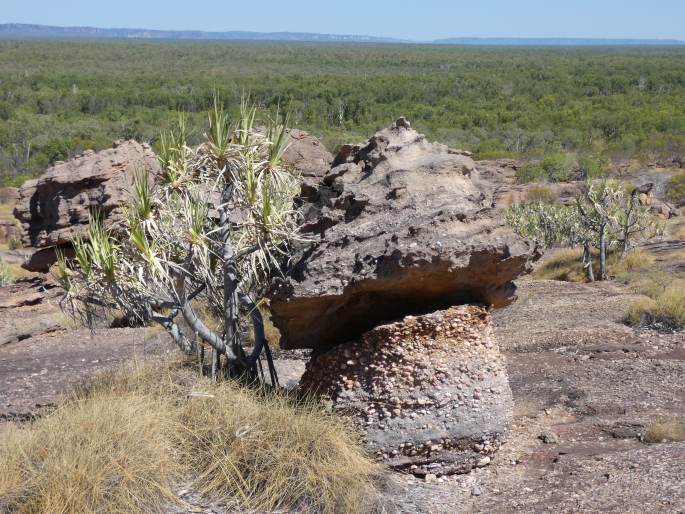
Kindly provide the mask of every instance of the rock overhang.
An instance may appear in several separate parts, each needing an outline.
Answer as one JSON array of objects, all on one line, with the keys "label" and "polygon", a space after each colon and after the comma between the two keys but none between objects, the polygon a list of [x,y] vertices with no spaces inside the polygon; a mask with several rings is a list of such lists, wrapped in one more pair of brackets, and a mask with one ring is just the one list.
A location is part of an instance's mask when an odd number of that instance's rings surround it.
[{"label": "rock overhang", "polygon": [[312,242],[299,248],[284,277],[278,280],[270,293],[273,319],[282,333],[282,345],[287,348],[327,348],[357,337],[380,323],[392,321],[408,314],[423,314],[460,303],[476,303],[501,307],[513,300],[515,288],[512,280],[528,270],[535,255],[533,246],[514,235],[493,208],[492,189],[470,179],[476,165],[467,153],[430,142],[411,128],[406,120],[401,119],[363,144],[343,146],[331,169],[304,200],[305,223],[304,230]]}]

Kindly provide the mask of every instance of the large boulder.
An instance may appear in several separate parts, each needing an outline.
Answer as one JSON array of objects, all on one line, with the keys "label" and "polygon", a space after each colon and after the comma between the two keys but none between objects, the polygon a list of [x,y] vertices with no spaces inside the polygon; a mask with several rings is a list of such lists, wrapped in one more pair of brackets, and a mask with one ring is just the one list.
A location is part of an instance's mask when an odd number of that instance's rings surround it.
[{"label": "large boulder", "polygon": [[113,148],[97,152],[90,150],[69,161],[57,163],[37,179],[27,181],[19,190],[19,198],[14,214],[22,227],[24,243],[37,248],[43,248],[66,244],[86,231],[90,212],[96,209],[108,224],[114,224],[121,220],[124,206],[127,202],[132,178],[139,169],[156,175],[160,170],[156,156],[149,146],[132,140],[115,143]]},{"label": "large boulder", "polygon": [[428,313],[454,304],[473,303],[502,306],[513,300],[515,289],[513,280],[526,270],[534,254],[533,247],[516,236],[493,210],[493,188],[482,186],[471,178],[476,165],[467,153],[429,142],[403,118],[362,144],[344,146],[334,161],[332,168],[305,201],[305,235],[312,240],[300,249],[283,279],[278,280],[270,295],[273,319],[283,335],[281,343],[286,348],[314,348],[330,346],[353,339],[381,323],[396,320],[405,315]]},{"label": "large boulder", "polygon": [[468,472],[475,466],[486,465],[511,426],[513,404],[504,362],[493,336],[490,316],[487,310],[479,306],[464,305],[422,316],[409,316],[398,322],[380,326],[364,334],[358,341],[340,345],[327,352],[314,354],[301,380],[301,386],[307,391],[321,395],[330,401],[334,410],[351,417],[365,438],[366,445],[379,459],[394,467],[407,469],[420,476],[429,473],[439,475]]}]

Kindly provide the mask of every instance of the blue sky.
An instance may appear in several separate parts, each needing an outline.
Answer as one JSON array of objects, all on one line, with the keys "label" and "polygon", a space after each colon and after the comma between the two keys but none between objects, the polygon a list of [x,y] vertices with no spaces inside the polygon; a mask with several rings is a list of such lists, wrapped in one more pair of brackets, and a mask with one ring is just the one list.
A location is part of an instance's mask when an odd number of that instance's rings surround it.
[{"label": "blue sky", "polygon": [[195,29],[211,31],[235,30],[312,32],[342,34],[361,34],[423,40],[446,37],[592,37],[615,38],[664,38],[685,39],[685,0],[406,0],[238,0],[0,0],[0,23],[12,22],[57,25],[166,29]]}]

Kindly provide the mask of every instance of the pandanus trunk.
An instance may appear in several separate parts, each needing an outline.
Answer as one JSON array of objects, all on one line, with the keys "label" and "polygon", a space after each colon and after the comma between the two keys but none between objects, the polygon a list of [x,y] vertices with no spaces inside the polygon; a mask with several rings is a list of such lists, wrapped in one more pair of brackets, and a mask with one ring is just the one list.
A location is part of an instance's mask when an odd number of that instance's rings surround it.
[{"label": "pandanus trunk", "polygon": [[589,282],[594,282],[595,279],[594,276],[592,257],[589,244],[585,242],[583,252],[583,265]]},{"label": "pandanus trunk", "polygon": [[[224,318],[224,332],[223,337],[226,348],[232,350],[227,352],[228,362],[228,374],[234,376],[241,374],[241,363],[243,355],[243,350],[238,337],[238,300],[237,296],[238,282],[238,274],[232,245],[230,239],[230,222],[227,206],[220,210],[220,218],[223,266]],[[232,186],[229,186],[228,190],[224,192],[223,199],[225,203],[232,193]]]},{"label": "pandanus trunk", "polygon": [[606,237],[606,226],[602,224],[599,230],[600,247],[599,249],[600,253],[599,258],[599,280],[606,280],[607,276],[606,267],[606,254],[607,250]]}]

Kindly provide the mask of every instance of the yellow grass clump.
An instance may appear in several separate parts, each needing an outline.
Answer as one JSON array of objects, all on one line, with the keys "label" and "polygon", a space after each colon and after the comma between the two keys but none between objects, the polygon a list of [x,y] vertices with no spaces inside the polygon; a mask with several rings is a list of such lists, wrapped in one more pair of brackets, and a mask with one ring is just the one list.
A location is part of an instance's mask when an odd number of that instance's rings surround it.
[{"label": "yellow grass clump", "polygon": [[366,512],[375,498],[375,482],[380,468],[363,452],[357,436],[344,421],[329,414],[313,401],[297,401],[286,395],[245,388],[232,382],[212,384],[181,365],[157,366],[101,376],[96,382],[83,386],[61,402],[54,411],[27,425],[6,425],[0,438],[0,511],[23,513],[158,513],[164,505],[177,500],[171,491],[182,483],[216,501],[237,502],[246,509],[294,509],[316,513]]},{"label": "yellow grass clump", "polygon": [[541,280],[554,280],[572,282],[584,282],[587,278],[581,262],[582,253],[582,249],[572,249],[566,248],[551,251],[546,254],[533,272],[531,277]]},{"label": "yellow grass clump", "polygon": [[681,442],[685,441],[685,422],[674,419],[663,419],[655,422],[650,425],[644,435],[644,440],[651,443],[670,442]]},{"label": "yellow grass clump", "polygon": [[552,203],[556,201],[553,191],[548,187],[544,185],[532,185],[526,192],[526,202],[534,202]]},{"label": "yellow grass clump", "polygon": [[[587,282],[587,276],[582,265],[582,249],[576,248],[563,248],[550,251],[545,255],[532,274],[533,278],[543,280],[554,280],[572,282]],[[622,256],[620,251],[611,251],[607,257],[607,268],[609,275],[616,276],[640,270],[648,270],[652,268],[655,262],[654,256],[643,248],[637,247],[630,250],[626,255]],[[595,251],[592,257],[595,276],[597,277],[599,272],[599,259]]]},{"label": "yellow grass clump", "polygon": [[173,420],[162,404],[144,396],[133,394],[120,397],[110,394],[98,394],[81,400],[66,401],[53,412],[27,427],[9,426],[0,438],[0,506],[8,512],[33,513],[156,512],[163,498],[171,498],[170,481],[174,479],[178,466],[174,461],[169,433]]},{"label": "yellow grass clump", "polygon": [[618,275],[623,273],[649,269],[654,265],[655,261],[654,255],[644,248],[636,247],[629,251],[625,256],[621,257],[620,252],[613,253],[608,258],[608,266],[609,270],[612,275]]},{"label": "yellow grass clump", "polygon": [[681,328],[685,326],[685,279],[676,279],[667,274],[664,280],[651,280],[647,278],[639,283],[643,285],[641,292],[645,297],[637,299],[630,304],[628,310],[628,319],[631,324],[660,324],[672,328]]},{"label": "yellow grass clump", "polygon": [[367,512],[364,502],[373,497],[373,477],[377,470],[376,464],[369,460],[360,449],[358,436],[337,419],[324,413],[313,403],[300,404],[294,416],[291,400],[283,395],[264,394],[256,401],[254,394],[228,382],[203,389],[207,396],[201,395],[186,403],[183,413],[183,425],[189,429],[190,436],[183,439],[181,447],[188,464],[196,475],[195,485],[203,493],[212,497],[240,499],[251,508],[261,511],[287,505],[310,512],[335,513]]}]

